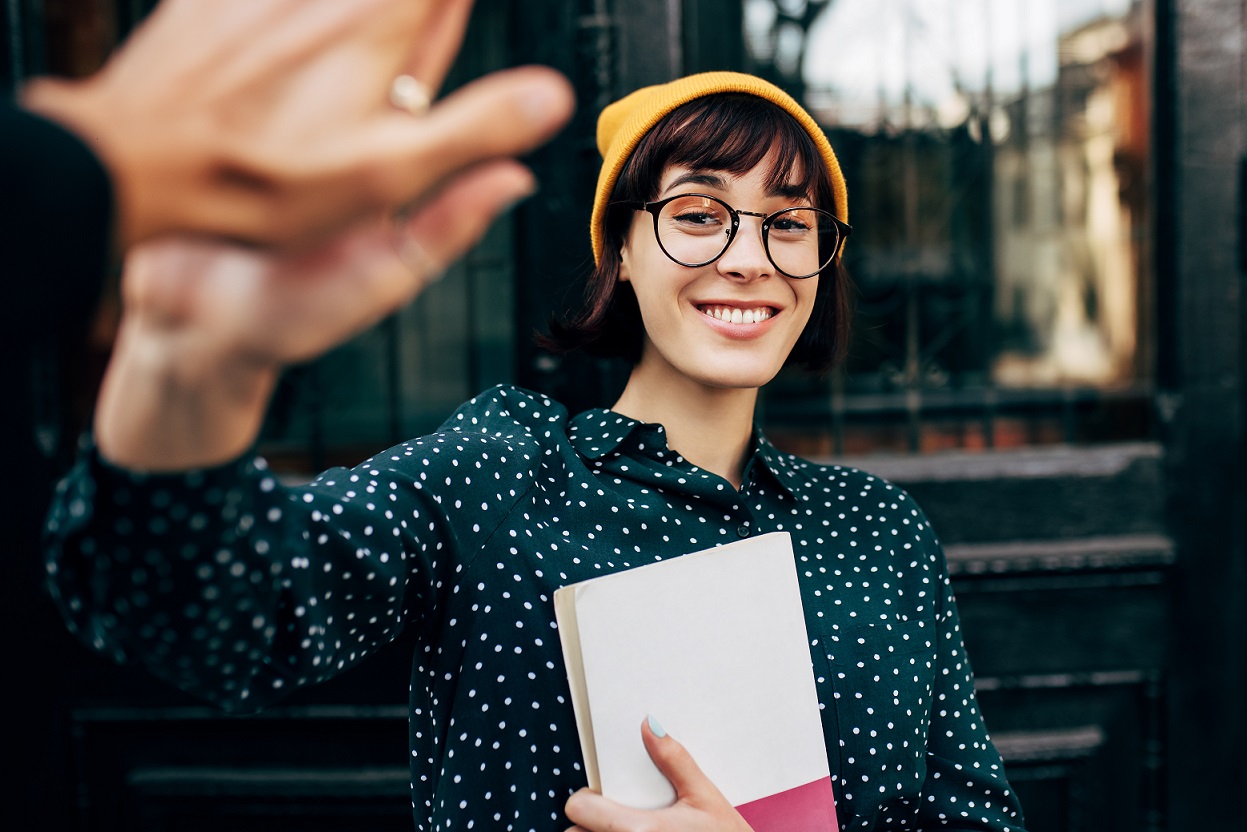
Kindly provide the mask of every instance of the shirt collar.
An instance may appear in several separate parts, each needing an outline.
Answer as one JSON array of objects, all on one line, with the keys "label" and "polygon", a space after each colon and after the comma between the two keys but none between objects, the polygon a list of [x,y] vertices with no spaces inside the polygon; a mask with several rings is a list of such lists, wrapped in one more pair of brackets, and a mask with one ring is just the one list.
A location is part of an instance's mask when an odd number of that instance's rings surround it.
[{"label": "shirt collar", "polygon": [[[568,433],[569,439],[576,452],[586,460],[597,460],[613,454],[641,454],[662,460],[673,455],[667,443],[665,429],[662,425],[640,422],[608,409],[599,408],[582,412],[572,419]],[[792,496],[798,497],[809,480],[800,471],[796,458],[777,449],[755,425],[753,431],[752,444],[754,451],[746,466],[747,474],[756,466],[769,473],[776,483]]]},{"label": "shirt collar", "polygon": [[643,423],[609,409],[599,408],[582,412],[572,419],[568,432],[569,440],[578,454],[587,460],[596,460],[612,454],[651,450],[659,452],[669,452],[663,425]]},{"label": "shirt collar", "polygon": [[807,488],[810,483],[810,477],[802,473],[803,464],[797,457],[779,450],[763,435],[760,429],[755,425],[753,439],[755,452],[754,459],[761,462],[777,483],[794,498],[802,499],[807,493]]}]

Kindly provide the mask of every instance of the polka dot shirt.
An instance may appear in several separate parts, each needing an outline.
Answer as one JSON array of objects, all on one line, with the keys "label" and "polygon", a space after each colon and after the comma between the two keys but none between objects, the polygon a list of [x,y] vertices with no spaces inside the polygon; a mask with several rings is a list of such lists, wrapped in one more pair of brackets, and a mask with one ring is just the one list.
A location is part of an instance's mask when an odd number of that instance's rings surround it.
[{"label": "polka dot shirt", "polygon": [[562,830],[564,800],[586,782],[553,613],[552,592],[561,585],[759,534],[787,530],[793,541],[840,821],[844,829],[1021,829],[1020,811],[979,712],[942,551],[921,510],[903,490],[859,470],[814,465],[776,449],[758,434],[739,492],[719,476],[693,466],[667,445],[664,428],[598,409],[571,418],[557,402],[513,387],[497,387],[466,403],[436,433],[400,444],[351,469],[330,469],[307,486],[283,487],[258,457],[186,474],[147,476],[112,468],[89,449],[60,487],[49,521],[48,578],[72,629],[95,648],[122,661],[134,662],[232,712],[253,710],[359,662],[408,627],[418,634],[410,687],[410,759],[413,815],[418,830]]}]

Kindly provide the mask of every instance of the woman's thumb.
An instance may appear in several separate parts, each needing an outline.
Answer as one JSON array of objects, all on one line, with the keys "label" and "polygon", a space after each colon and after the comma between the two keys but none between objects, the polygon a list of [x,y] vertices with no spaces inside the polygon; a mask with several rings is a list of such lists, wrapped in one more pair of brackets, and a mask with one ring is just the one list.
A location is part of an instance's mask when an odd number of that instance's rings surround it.
[{"label": "woman's thumb", "polygon": [[678,800],[691,793],[698,792],[710,784],[706,777],[685,747],[669,735],[653,715],[648,715],[642,725],[642,738],[648,754],[661,773],[670,781],[676,792]]}]

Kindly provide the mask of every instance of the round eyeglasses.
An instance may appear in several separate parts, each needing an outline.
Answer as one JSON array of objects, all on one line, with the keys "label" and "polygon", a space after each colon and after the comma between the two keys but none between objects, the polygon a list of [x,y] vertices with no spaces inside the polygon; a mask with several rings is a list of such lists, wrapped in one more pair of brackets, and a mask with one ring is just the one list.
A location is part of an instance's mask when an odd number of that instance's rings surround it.
[{"label": "round eyeglasses", "polygon": [[656,202],[623,201],[610,204],[618,207],[647,211],[653,216],[655,236],[660,247],[669,259],[685,267],[702,267],[715,262],[726,252],[738,232],[742,215],[762,218],[761,232],[764,249],[770,261],[780,273],[790,278],[801,279],[813,277],[830,264],[851,232],[851,227],[824,210],[811,207],[791,207],[769,214],[736,210],[719,198],[706,194],[678,194]]}]

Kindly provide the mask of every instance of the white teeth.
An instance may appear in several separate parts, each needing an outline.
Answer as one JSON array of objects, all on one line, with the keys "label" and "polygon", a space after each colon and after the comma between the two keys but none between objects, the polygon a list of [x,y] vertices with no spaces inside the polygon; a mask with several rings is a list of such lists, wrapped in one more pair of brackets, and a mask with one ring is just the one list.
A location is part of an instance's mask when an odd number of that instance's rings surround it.
[{"label": "white teeth", "polygon": [[702,313],[719,320],[736,324],[746,324],[759,323],[772,316],[772,310],[768,307],[762,307],[743,310],[737,307],[715,306],[701,307]]}]

